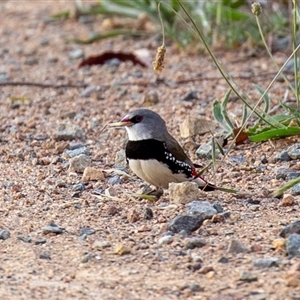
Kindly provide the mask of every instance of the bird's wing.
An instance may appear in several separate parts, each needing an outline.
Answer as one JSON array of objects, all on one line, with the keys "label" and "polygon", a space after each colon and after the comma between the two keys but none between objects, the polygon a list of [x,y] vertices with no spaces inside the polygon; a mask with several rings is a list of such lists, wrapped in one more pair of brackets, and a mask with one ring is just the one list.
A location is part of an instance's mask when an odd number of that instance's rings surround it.
[{"label": "bird's wing", "polygon": [[191,166],[191,167],[195,167],[194,166],[192,162],[188,156],[186,154],[178,142],[170,135],[169,134],[168,138],[165,143],[168,151],[178,160],[185,162]]}]

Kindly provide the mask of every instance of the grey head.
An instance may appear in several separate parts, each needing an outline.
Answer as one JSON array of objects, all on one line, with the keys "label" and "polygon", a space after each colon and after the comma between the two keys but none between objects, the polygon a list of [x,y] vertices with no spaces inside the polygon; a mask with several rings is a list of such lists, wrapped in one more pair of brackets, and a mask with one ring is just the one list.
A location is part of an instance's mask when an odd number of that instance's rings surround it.
[{"label": "grey head", "polygon": [[154,139],[162,141],[165,141],[168,135],[169,135],[166,126],[165,121],[155,112],[148,109],[138,109],[130,112],[119,122],[110,124],[109,126],[116,127],[125,127],[127,131],[129,139],[132,141],[148,139]]}]

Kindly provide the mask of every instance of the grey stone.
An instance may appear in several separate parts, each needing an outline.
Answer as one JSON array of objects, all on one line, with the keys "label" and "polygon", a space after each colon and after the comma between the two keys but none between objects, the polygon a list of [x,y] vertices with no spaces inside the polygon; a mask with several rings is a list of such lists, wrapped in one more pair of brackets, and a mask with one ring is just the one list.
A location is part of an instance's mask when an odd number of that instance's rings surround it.
[{"label": "grey stone", "polygon": [[46,239],[41,237],[42,238],[37,238],[34,244],[37,245],[41,245],[46,243]]},{"label": "grey stone", "polygon": [[9,238],[10,236],[10,232],[6,230],[0,230],[0,240],[5,240]]},{"label": "grey stone", "polygon": [[206,241],[204,239],[197,237],[192,237],[190,238],[186,238],[184,241],[184,245],[186,249],[189,249],[200,248],[206,245]]},{"label": "grey stone", "polygon": [[51,256],[49,254],[45,253],[41,253],[39,256],[40,259],[51,260]]},{"label": "grey stone", "polygon": [[201,134],[203,134],[207,132],[212,132],[215,130],[216,126],[215,122],[213,121],[200,116],[188,115],[187,115],[183,121],[180,126],[180,133],[181,137],[185,138],[196,135]]},{"label": "grey stone", "polygon": [[85,135],[83,129],[77,125],[73,124],[60,124],[57,132],[53,135],[54,140],[59,141],[65,140],[65,141],[78,139],[80,140],[85,138]]},{"label": "grey stone", "polygon": [[288,151],[286,150],[281,151],[279,154],[278,153],[275,157],[275,161],[290,161],[291,159],[289,155],[288,156]]},{"label": "grey stone", "polygon": [[79,59],[84,57],[84,53],[82,49],[78,48],[79,49],[75,49],[70,52],[69,53],[69,58],[74,59]]},{"label": "grey stone", "polygon": [[74,157],[70,159],[69,164],[69,171],[72,172],[83,173],[86,168],[91,166],[91,158],[84,154],[80,154],[80,155]]},{"label": "grey stone", "polygon": [[188,234],[198,229],[202,224],[204,220],[204,219],[201,215],[197,214],[198,215],[193,215],[187,214],[189,215],[184,215],[178,216],[169,222],[168,227],[167,225],[168,230],[172,231],[173,232],[178,233],[184,230],[184,231],[188,233]]},{"label": "grey stone", "polygon": [[296,195],[300,195],[300,183],[299,183],[295,185],[294,185],[291,190],[291,194],[295,196]]},{"label": "grey stone", "polygon": [[286,178],[286,180],[290,180],[295,179],[299,177],[300,177],[300,172],[289,172],[291,173],[287,173]]},{"label": "grey stone", "polygon": [[[208,144],[203,144],[196,150],[196,154],[199,158],[204,159],[211,159],[212,157],[212,144],[210,143],[206,143]],[[216,151],[216,156],[217,158],[220,153],[220,152],[217,148]]]},{"label": "grey stone", "polygon": [[17,239],[26,243],[31,243],[32,241],[31,237],[29,236],[24,237],[26,236],[18,236]]},{"label": "grey stone", "polygon": [[107,248],[112,246],[110,241],[104,240],[97,240],[92,244],[92,248],[95,249],[99,250],[102,249]]},{"label": "grey stone", "polygon": [[115,159],[115,165],[113,165],[117,168],[121,168],[122,169],[127,167],[127,162],[126,157],[125,150],[121,149],[123,150],[119,150],[116,154]]},{"label": "grey stone", "polygon": [[121,184],[122,181],[119,175],[114,175],[114,176],[108,179],[108,184],[113,185]]},{"label": "grey stone", "polygon": [[170,235],[166,235],[166,236],[161,237],[158,242],[159,245],[169,244],[173,242],[174,238]]},{"label": "grey stone", "polygon": [[29,65],[34,65],[38,64],[38,59],[35,57],[31,56],[27,58],[26,59],[24,62],[24,64]]},{"label": "grey stone", "polygon": [[71,158],[77,156],[81,154],[89,155],[89,149],[85,146],[83,146],[75,149],[65,150],[64,153],[67,158]]},{"label": "grey stone", "polygon": [[270,257],[272,258],[262,258],[253,260],[252,263],[255,267],[263,268],[267,268],[275,266],[278,266],[280,262],[279,258],[275,257]]},{"label": "grey stone", "polygon": [[250,251],[246,246],[239,241],[235,239],[232,239],[229,244],[228,247],[227,252],[230,253],[245,253]]},{"label": "grey stone", "polygon": [[229,259],[225,257],[221,257],[218,261],[220,263],[228,263],[229,261]]},{"label": "grey stone", "polygon": [[223,213],[224,211],[224,210],[220,203],[218,202],[216,202],[212,204],[213,208],[218,212],[216,213]]},{"label": "grey stone", "polygon": [[183,101],[189,101],[198,99],[198,91],[190,91],[186,93],[182,98]]},{"label": "grey stone", "polygon": [[289,257],[300,257],[300,234],[294,233],[293,233],[289,235],[286,242],[286,250]]},{"label": "grey stone", "polygon": [[77,183],[79,184],[74,184],[72,187],[72,191],[79,192],[83,192],[85,189],[85,185],[82,183]]},{"label": "grey stone", "polygon": [[81,227],[79,230],[81,236],[84,235],[91,235],[95,233],[96,231],[95,229],[88,227]]},{"label": "grey stone", "polygon": [[279,179],[277,180],[281,179],[286,180],[288,175],[291,173],[292,173],[296,172],[291,169],[282,167],[283,168],[278,168],[276,171],[276,179]]},{"label": "grey stone", "polygon": [[286,238],[291,234],[295,233],[300,234],[300,220],[298,220],[290,224],[281,230],[280,235],[279,233],[280,237]]},{"label": "grey stone", "polygon": [[83,97],[90,97],[92,94],[97,92],[98,91],[98,87],[96,86],[89,86],[87,87],[81,92],[80,96]]},{"label": "grey stone", "polygon": [[208,219],[212,218],[213,215],[217,214],[217,211],[210,202],[206,201],[194,201],[187,204],[187,211],[186,209],[187,214],[195,215],[196,214],[201,214],[204,219]]},{"label": "grey stone", "polygon": [[50,225],[44,227],[43,230],[43,234],[48,234],[52,233],[59,234],[63,233],[65,229],[64,228],[59,226],[52,222],[52,223],[48,224]]},{"label": "grey stone", "polygon": [[150,220],[152,219],[154,215],[152,209],[148,207],[146,207],[144,211],[144,216],[142,217],[146,220]]},{"label": "grey stone", "polygon": [[240,278],[238,278],[242,281],[249,282],[257,281],[258,280],[257,275],[253,274],[252,272],[244,271],[242,273],[241,271]]},{"label": "grey stone", "polygon": [[300,158],[300,143],[297,143],[293,145],[288,148],[288,154],[290,158],[295,160]]},{"label": "grey stone", "polygon": [[241,154],[242,155],[230,156],[229,155],[229,159],[230,161],[238,164],[242,164],[246,162],[246,160],[245,156]]}]

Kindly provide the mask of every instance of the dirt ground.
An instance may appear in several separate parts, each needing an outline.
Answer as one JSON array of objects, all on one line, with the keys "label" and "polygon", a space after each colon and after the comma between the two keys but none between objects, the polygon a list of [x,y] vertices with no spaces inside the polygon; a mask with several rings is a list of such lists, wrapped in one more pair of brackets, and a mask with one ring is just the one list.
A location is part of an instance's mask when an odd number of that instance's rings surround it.
[{"label": "dirt ground", "polygon": [[[150,67],[146,68],[127,62],[82,68],[78,68],[82,52],[85,57],[111,51],[147,49],[152,58],[161,42],[151,36],[140,38],[121,37],[103,40],[89,45],[77,45],[68,41],[75,37],[87,37],[101,27],[101,18],[49,22],[51,14],[71,8],[73,1],[47,1],[1,1],[0,6],[0,83],[6,81],[35,83],[98,86],[90,95],[84,94],[84,87],[43,88],[27,85],[1,85],[0,102],[0,152],[1,214],[0,229],[10,231],[10,238],[0,241],[1,262],[0,271],[0,299],[211,299],[300,299],[299,260],[287,258],[286,253],[273,245],[284,227],[299,218],[299,198],[295,198],[294,205],[284,206],[281,199],[272,198],[269,193],[284,183],[276,178],[277,168],[291,166],[286,162],[275,162],[274,157],[281,151],[297,141],[297,137],[256,144],[247,143],[234,147],[227,158],[219,160],[216,175],[210,170],[205,177],[218,185],[239,189],[240,196],[219,192],[199,194],[199,199],[220,203],[224,210],[230,212],[230,217],[221,222],[207,221],[187,238],[176,233],[170,243],[162,243],[168,222],[186,211],[185,205],[172,202],[167,190],[158,203],[139,200],[133,196],[143,183],[129,171],[132,179],[123,175],[117,176],[109,172],[115,164],[115,154],[125,146],[126,134],[123,130],[101,130],[105,124],[119,120],[129,110],[145,106],[144,94],[156,91],[160,102],[148,108],[155,110],[166,120],[169,130],[179,141],[193,160],[204,165],[209,161],[197,159],[195,152],[198,146],[210,140],[210,134],[185,139],[180,138],[179,127],[187,115],[201,115],[212,119],[211,104],[214,99],[221,99],[228,89],[206,54],[188,54],[172,46],[168,47],[165,70],[159,77]],[[253,83],[266,87],[273,77],[260,75],[273,72],[267,55],[251,56],[247,50],[217,51],[216,55],[247,93],[258,99],[259,95],[253,92]],[[86,145],[93,167],[104,172],[105,179],[82,183],[82,174],[69,171],[69,159],[64,152],[77,144]],[[76,124],[84,131],[84,138],[73,141],[59,141],[55,139],[59,126],[66,123]],[[286,88],[282,82],[277,82],[271,90],[272,105],[276,107],[278,99],[283,96]],[[202,248],[185,249],[185,239],[192,237],[202,237],[207,243]],[[228,247],[234,238],[250,250],[236,254],[228,252]],[[276,265],[269,267],[256,266],[253,261],[260,258],[278,258]],[[241,116],[241,104],[233,99],[228,108],[237,119]],[[45,227],[52,223],[64,228],[60,234],[45,232]],[[184,96],[191,91],[198,91],[198,99],[183,101]],[[276,53],[277,63],[283,63],[288,54]],[[201,76],[202,80],[181,84],[175,81],[197,78]],[[234,162],[230,156],[245,156],[245,162]],[[143,217],[150,208],[154,217]],[[294,161],[293,166],[297,169],[300,163]],[[262,165],[264,156],[268,162]],[[111,184],[115,178],[118,184]]]}]

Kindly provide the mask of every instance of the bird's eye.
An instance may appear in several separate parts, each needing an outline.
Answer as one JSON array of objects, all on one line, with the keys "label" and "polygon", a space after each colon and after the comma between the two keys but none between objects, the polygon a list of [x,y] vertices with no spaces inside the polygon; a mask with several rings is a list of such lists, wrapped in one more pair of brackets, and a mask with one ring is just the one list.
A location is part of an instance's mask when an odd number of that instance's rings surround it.
[{"label": "bird's eye", "polygon": [[139,115],[134,116],[131,120],[131,122],[135,124],[141,122],[143,120],[143,116]]}]

